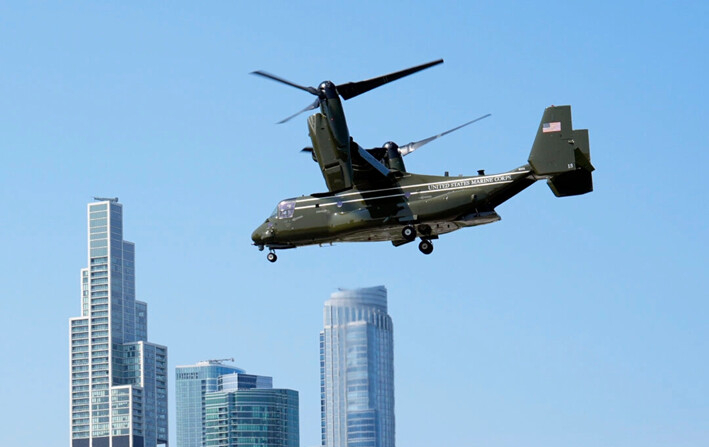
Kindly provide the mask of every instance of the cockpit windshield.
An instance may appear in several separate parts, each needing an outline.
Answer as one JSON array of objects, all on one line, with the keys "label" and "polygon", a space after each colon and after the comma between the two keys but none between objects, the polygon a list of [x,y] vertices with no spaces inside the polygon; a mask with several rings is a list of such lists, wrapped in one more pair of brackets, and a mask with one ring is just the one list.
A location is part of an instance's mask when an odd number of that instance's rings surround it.
[{"label": "cockpit windshield", "polygon": [[293,218],[296,202],[295,200],[285,200],[280,202],[274,212],[277,212],[277,219]]}]

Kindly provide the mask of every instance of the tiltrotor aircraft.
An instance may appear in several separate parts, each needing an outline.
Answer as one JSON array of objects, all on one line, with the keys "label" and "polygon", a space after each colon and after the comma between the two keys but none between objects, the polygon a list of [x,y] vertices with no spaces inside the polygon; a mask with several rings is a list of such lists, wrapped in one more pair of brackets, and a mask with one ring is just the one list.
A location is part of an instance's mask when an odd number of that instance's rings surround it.
[{"label": "tiltrotor aircraft", "polygon": [[557,197],[585,194],[593,190],[588,130],[573,130],[570,106],[552,106],[545,109],[527,163],[510,171],[497,174],[485,174],[483,170],[473,176],[457,177],[424,175],[407,172],[402,157],[414,151],[423,145],[486,116],[481,117],[438,135],[402,146],[389,142],[378,148],[364,149],[354,141],[350,135],[340,98],[347,100],[382,85],[443,62],[439,60],[364,81],[336,85],[330,81],[324,81],[317,88],[302,86],[265,72],[257,71],[253,73],[309,92],[317,98],[311,105],[280,122],[287,121],[300,113],[320,107],[320,111],[307,118],[312,147],[303,150],[310,153],[321,169],[328,191],[284,200],[278,203],[273,213],[252,234],[253,243],[261,250],[269,248],[267,259],[274,263],[277,259],[275,250],[338,242],[391,241],[396,247],[420,238],[419,249],[426,255],[433,251],[432,241],[442,235],[462,228],[491,223],[501,220],[494,208],[543,178]]}]

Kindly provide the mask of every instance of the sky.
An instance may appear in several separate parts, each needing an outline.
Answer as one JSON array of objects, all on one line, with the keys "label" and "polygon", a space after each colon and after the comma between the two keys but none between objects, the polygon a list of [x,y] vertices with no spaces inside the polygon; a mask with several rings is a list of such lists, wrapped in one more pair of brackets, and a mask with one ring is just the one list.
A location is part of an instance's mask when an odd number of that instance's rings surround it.
[{"label": "sky", "polygon": [[[124,206],[124,238],[136,244],[137,298],[149,304],[149,340],[169,346],[170,438],[175,443],[174,367],[208,359],[233,357],[249,373],[273,376],[274,386],[299,390],[301,446],[320,445],[318,338],[324,302],[336,289],[386,285],[394,330],[397,445],[411,447],[438,445],[517,446],[705,446],[709,444],[708,203],[707,71],[709,3],[701,1],[491,2],[362,2],[0,2],[0,421],[0,445],[51,446],[69,443],[69,318],[80,315],[80,269],[87,265],[86,206],[94,196],[118,197]],[[589,128],[595,191],[583,196],[557,199],[541,181],[496,209],[503,221],[442,236],[430,257],[422,255],[414,244],[362,243],[283,250],[273,265],[251,243],[250,234],[282,199],[326,190],[317,165],[299,150],[309,144],[305,113],[285,124],[274,124],[313,101],[307,93],[248,74],[262,69],[303,85],[362,80],[440,58],[446,62],[343,103],[351,135],[364,147],[421,140],[490,112],[492,116],[426,146],[406,158],[408,171],[425,174],[500,172],[525,164],[544,107],[571,103],[575,128]]]}]

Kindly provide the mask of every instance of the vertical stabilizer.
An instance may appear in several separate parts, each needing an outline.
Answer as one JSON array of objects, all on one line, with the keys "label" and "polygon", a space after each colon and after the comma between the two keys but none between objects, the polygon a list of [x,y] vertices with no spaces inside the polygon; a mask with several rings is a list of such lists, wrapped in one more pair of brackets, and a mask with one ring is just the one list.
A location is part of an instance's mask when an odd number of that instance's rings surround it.
[{"label": "vertical stabilizer", "polygon": [[574,130],[572,126],[571,111],[571,106],[551,106],[545,110],[536,135],[529,158],[529,163],[536,175],[548,177],[547,182],[555,195],[560,197],[587,193],[593,190],[591,172],[595,169],[591,164],[589,139],[587,130]]}]

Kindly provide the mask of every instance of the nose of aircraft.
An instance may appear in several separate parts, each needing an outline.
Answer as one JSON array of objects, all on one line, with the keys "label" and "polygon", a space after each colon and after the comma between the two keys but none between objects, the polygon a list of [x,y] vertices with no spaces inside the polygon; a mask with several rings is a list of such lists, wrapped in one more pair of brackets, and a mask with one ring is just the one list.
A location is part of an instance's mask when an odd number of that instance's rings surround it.
[{"label": "nose of aircraft", "polygon": [[255,245],[263,245],[264,239],[270,234],[270,230],[268,228],[268,222],[265,222],[259,226],[252,234],[252,239]]}]

